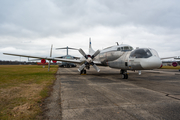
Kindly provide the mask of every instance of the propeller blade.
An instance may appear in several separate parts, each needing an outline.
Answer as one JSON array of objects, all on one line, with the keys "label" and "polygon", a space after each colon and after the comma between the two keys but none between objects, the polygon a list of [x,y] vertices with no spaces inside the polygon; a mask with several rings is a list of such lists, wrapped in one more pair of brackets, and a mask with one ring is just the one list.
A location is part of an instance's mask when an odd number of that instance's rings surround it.
[{"label": "propeller blade", "polygon": [[97,72],[100,72],[100,70],[96,65],[95,63],[93,66]]},{"label": "propeller blade", "polygon": [[51,60],[49,60],[48,67],[48,73],[50,69],[50,64]]},{"label": "propeller blade", "polygon": [[88,58],[84,51],[80,48],[79,51],[87,60]]},{"label": "propeller blade", "polygon": [[81,66],[80,66],[78,70],[79,72],[84,69],[86,65],[84,64]]},{"label": "propeller blade", "polygon": [[100,52],[100,50],[98,50],[92,55],[92,59],[97,56]]}]

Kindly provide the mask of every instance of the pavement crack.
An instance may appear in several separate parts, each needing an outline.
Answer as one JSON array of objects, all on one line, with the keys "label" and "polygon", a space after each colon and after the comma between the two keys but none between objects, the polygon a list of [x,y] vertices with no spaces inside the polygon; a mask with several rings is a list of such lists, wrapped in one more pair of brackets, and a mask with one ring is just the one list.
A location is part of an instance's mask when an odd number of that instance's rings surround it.
[{"label": "pavement crack", "polygon": [[176,100],[180,100],[180,98],[178,98],[172,95],[178,95],[180,94],[175,94],[171,95],[169,94],[164,95],[170,98],[172,98]]}]

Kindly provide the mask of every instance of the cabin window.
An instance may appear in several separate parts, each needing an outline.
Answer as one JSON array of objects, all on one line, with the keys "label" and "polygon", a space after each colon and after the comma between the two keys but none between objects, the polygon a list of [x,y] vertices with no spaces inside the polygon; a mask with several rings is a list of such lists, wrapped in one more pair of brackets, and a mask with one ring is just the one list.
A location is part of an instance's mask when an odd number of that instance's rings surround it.
[{"label": "cabin window", "polygon": [[73,58],[68,56],[66,57],[64,58],[66,59],[71,59]]}]

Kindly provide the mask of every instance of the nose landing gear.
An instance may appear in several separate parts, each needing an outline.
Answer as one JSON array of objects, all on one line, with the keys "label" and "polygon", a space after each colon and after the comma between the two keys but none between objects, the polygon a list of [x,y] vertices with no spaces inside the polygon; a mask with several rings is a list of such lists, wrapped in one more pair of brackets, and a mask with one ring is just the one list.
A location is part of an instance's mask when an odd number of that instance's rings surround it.
[{"label": "nose landing gear", "polygon": [[128,79],[128,77],[127,70],[122,70],[121,69],[120,74],[122,74],[122,78],[124,79]]},{"label": "nose landing gear", "polygon": [[128,74],[123,74],[122,77],[124,79],[128,79]]}]

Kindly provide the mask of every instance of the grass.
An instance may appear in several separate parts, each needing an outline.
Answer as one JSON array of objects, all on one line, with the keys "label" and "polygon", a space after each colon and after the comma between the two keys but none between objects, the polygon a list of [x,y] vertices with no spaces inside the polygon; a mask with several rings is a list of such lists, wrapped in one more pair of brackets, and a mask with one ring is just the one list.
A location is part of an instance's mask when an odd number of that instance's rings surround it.
[{"label": "grass", "polygon": [[50,91],[50,87],[48,86],[52,85],[55,79],[55,74],[57,71],[58,66],[51,66],[50,72],[49,73],[46,65],[44,69],[42,66],[32,65],[0,65],[0,119],[3,120],[12,120],[27,119],[25,120],[31,119],[35,119],[37,118],[35,117],[41,113],[41,102],[44,98],[48,96],[48,91]]}]

